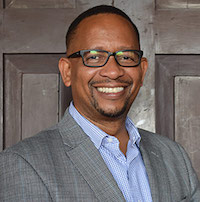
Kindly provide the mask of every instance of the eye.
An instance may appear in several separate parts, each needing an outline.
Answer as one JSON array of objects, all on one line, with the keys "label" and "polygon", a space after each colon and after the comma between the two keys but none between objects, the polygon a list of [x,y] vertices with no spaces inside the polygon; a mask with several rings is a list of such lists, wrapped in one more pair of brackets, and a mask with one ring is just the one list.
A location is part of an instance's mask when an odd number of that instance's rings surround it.
[{"label": "eye", "polygon": [[102,57],[99,55],[87,55],[86,59],[85,57],[86,61],[87,62],[91,62],[89,63],[94,62],[92,63],[100,61]]},{"label": "eye", "polygon": [[84,61],[87,63],[97,63],[101,62],[105,60],[105,53],[93,50],[91,51],[89,51],[85,53],[84,57]]},{"label": "eye", "polygon": [[88,57],[87,60],[90,59],[95,59],[93,60],[97,59],[95,60],[99,59],[99,56],[98,55],[92,55]]},{"label": "eye", "polygon": [[122,55],[118,57],[118,60],[122,62],[130,62],[135,61],[133,57],[131,57],[124,55]]},{"label": "eye", "polygon": [[120,59],[125,60],[132,60],[134,59],[127,56],[122,56],[122,58]]}]

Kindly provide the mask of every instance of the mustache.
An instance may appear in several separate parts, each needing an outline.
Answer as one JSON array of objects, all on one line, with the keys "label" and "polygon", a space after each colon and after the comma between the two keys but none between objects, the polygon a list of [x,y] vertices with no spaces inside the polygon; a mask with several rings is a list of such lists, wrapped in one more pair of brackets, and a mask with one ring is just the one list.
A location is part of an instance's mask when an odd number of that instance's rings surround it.
[{"label": "mustache", "polygon": [[124,80],[119,78],[114,80],[108,79],[96,81],[90,81],[89,84],[91,86],[97,84],[111,83],[116,82],[116,83],[120,83],[125,84],[123,83],[130,85],[134,82],[126,80]]}]

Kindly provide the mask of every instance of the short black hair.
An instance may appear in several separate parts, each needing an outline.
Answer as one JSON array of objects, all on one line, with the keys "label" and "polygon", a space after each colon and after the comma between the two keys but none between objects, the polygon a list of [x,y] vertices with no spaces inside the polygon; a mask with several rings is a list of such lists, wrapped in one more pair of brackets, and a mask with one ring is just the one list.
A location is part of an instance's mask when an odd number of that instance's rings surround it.
[{"label": "short black hair", "polygon": [[98,5],[100,6],[96,6],[89,9],[80,14],[71,24],[68,29],[66,36],[66,48],[68,47],[69,43],[72,38],[73,34],[74,35],[78,25],[82,21],[86,18],[94,15],[107,13],[112,14],[120,15],[121,16],[128,20],[132,25],[134,29],[135,30],[139,45],[140,47],[140,39],[139,32],[136,26],[132,21],[127,14],[126,14],[121,10],[113,6],[107,5]]}]

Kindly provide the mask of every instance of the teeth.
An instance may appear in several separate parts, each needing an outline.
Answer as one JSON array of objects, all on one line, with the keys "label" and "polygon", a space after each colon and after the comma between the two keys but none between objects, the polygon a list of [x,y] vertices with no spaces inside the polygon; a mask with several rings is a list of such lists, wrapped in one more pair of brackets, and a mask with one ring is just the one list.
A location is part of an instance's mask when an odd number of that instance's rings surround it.
[{"label": "teeth", "polygon": [[124,90],[124,87],[120,87],[110,88],[104,87],[100,87],[96,89],[100,92],[107,93],[116,93],[120,92]]}]

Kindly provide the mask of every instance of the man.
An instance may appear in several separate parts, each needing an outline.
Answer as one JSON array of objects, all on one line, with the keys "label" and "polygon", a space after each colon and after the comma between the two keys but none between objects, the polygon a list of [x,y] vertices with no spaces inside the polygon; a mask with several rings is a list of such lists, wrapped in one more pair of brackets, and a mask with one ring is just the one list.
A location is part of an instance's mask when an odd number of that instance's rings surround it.
[{"label": "man", "polygon": [[64,83],[72,88],[73,101],[62,119],[56,126],[33,137],[25,140],[1,153],[0,166],[0,201],[42,201],[67,201],[71,202],[76,201],[100,201],[104,202],[139,201],[148,202],[152,201],[163,202],[190,201],[200,201],[200,188],[198,179],[184,150],[178,144],[158,135],[142,130],[137,130],[132,122],[126,115],[142,84],[147,68],[147,60],[143,57],[140,48],[138,31],[127,15],[120,10],[110,6],[97,6],[83,13],[73,21],[66,36],[67,52],[67,57],[59,59],[59,67]]}]

